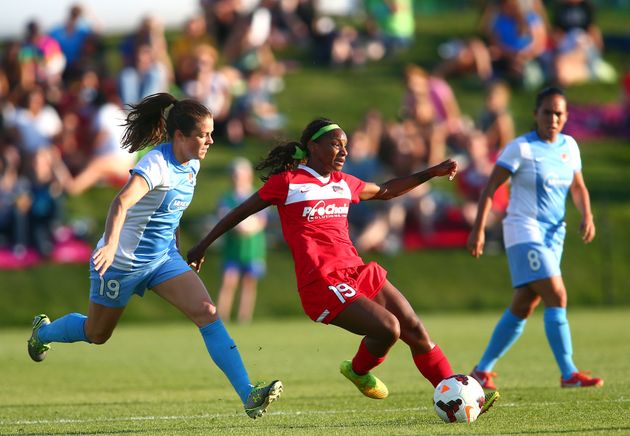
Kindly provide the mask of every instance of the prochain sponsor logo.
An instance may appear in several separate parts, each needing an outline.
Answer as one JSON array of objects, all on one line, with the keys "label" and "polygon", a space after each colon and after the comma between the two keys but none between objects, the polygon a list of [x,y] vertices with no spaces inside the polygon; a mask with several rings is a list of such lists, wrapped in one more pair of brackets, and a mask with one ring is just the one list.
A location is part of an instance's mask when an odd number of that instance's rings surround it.
[{"label": "prochain sponsor logo", "polygon": [[326,204],[322,199],[313,206],[308,206],[304,207],[302,217],[306,217],[308,222],[311,222],[315,220],[331,218],[336,217],[343,217],[347,216],[349,209],[349,205],[345,204],[338,206],[335,204]]}]

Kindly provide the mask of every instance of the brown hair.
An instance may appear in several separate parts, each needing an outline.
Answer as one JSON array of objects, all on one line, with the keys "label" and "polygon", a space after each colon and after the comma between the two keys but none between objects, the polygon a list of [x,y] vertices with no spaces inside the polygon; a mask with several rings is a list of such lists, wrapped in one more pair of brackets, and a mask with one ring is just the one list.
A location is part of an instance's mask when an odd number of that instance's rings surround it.
[{"label": "brown hair", "polygon": [[311,138],[317,131],[323,127],[335,123],[331,120],[326,118],[317,118],[309,123],[305,128],[302,133],[299,141],[292,141],[281,144],[272,149],[264,159],[255,166],[255,170],[262,170],[269,169],[266,175],[261,176],[262,182],[267,181],[271,175],[295,169],[303,160],[292,157],[296,151],[296,147],[299,148],[308,155],[308,150],[307,145]]},{"label": "brown hair", "polygon": [[212,115],[208,108],[202,104],[192,99],[178,100],[169,93],[157,93],[144,98],[141,102],[135,105],[130,105],[131,109],[126,118],[124,125],[126,129],[122,141],[122,148],[128,148],[131,153],[160,143],[173,138],[176,130],[180,130],[185,136],[189,136],[194,130],[199,122]]}]

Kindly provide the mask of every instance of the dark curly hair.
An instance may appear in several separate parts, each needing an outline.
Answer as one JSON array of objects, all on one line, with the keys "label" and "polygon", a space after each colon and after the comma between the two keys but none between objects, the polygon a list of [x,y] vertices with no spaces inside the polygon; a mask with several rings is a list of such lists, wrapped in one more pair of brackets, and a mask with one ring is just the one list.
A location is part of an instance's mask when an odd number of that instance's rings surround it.
[{"label": "dark curly hair", "polygon": [[323,127],[335,123],[331,120],[326,118],[320,117],[310,122],[305,128],[302,133],[299,141],[290,141],[279,145],[272,149],[265,158],[258,163],[255,167],[256,170],[261,171],[268,170],[265,175],[261,176],[261,180],[264,182],[268,180],[270,176],[286,171],[296,169],[299,164],[304,161],[301,159],[297,159],[293,157],[297,147],[304,151],[308,156],[308,150],[307,145],[311,138],[317,131]]}]

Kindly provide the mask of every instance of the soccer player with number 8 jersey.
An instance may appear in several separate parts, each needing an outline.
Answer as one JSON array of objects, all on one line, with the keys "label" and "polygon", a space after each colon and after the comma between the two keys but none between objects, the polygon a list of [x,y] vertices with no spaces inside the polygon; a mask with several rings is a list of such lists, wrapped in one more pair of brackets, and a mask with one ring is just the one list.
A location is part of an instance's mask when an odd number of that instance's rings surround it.
[{"label": "soccer player with number 8 jersey", "polygon": [[564,222],[566,199],[569,192],[582,216],[581,235],[585,243],[591,242],[595,235],[595,230],[588,191],[582,175],[579,149],[574,139],[561,133],[568,116],[566,99],[561,88],[550,87],[543,90],[537,95],[534,114],[536,125],[535,130],[517,138],[505,147],[480,197],[476,220],[468,240],[468,250],[477,258],[484,252],[484,229],[495,191],[511,177],[511,192],[507,215],[503,222],[504,238],[514,290],[511,304],[499,321],[483,355],[471,374],[487,389],[497,389],[493,379],[497,375],[492,370],[497,361],[521,335],[527,319],[541,301],[545,304],[544,322],[547,338],[561,372],[561,387],[576,387],[603,386],[603,380],[578,370],[573,361],[572,339],[566,313],[567,295],[560,268],[560,264],[566,230]]},{"label": "soccer player with number 8 jersey", "polygon": [[[364,263],[349,238],[347,217],[350,204],[368,200],[388,200],[404,194],[434,177],[455,177],[457,163],[450,159],[425,170],[379,184],[363,181],[342,171],[348,152],[348,139],[343,129],[329,119],[320,118],[311,122],[304,130],[299,142],[289,142],[272,149],[266,158],[256,166],[257,170],[268,170],[263,187],[221,219],[200,242],[188,252],[188,262],[195,270],[200,268],[206,250],[217,238],[249,216],[271,205],[278,207],[283,234],[293,256],[298,290],[304,311],[313,321],[335,325],[363,337],[354,358],[341,363],[340,370],[365,396],[381,400],[389,395],[384,383],[369,372],[383,362],[390,348],[400,339],[409,346],[415,364],[424,377],[434,385],[453,374],[450,364],[440,348],[431,339],[426,329],[405,297],[386,277],[387,272],[375,262]],[[483,409],[488,409],[499,395],[495,392],[491,394]]]}]

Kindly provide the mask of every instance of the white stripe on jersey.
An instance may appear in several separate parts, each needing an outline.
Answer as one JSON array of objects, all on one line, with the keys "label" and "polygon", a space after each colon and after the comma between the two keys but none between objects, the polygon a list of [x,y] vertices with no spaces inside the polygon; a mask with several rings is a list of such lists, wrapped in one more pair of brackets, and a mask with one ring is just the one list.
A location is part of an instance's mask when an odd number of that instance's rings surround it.
[{"label": "white stripe on jersey", "polygon": [[314,183],[294,184],[289,184],[288,192],[285,205],[306,201],[314,200],[315,201],[321,200],[342,199],[346,199],[350,201],[352,197],[351,191],[349,186],[345,180],[341,180],[337,183],[333,183],[323,186]]}]

